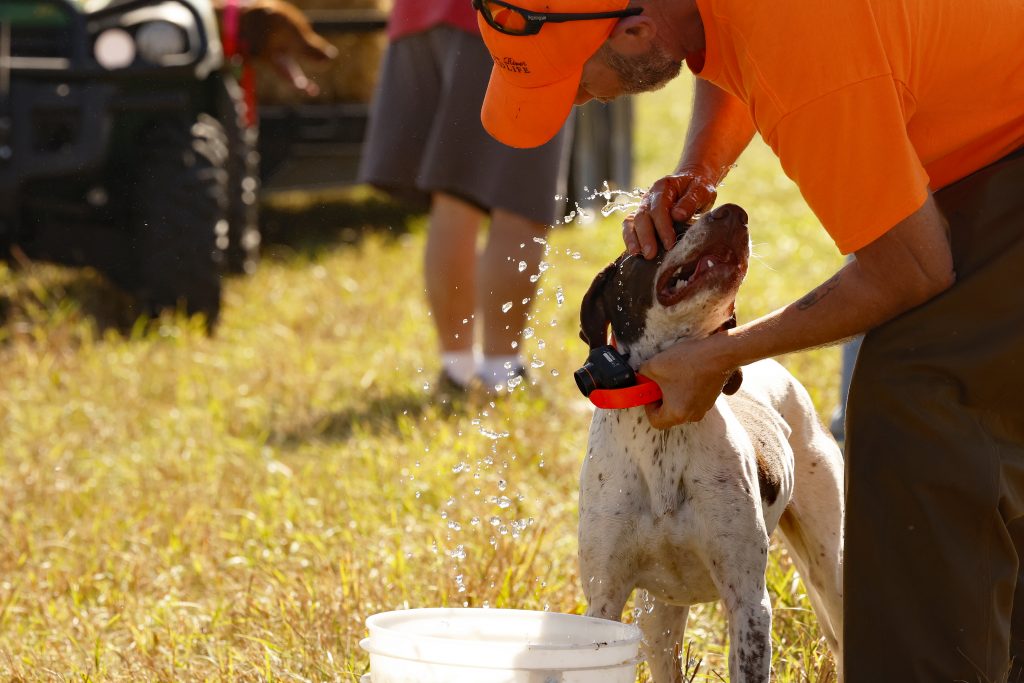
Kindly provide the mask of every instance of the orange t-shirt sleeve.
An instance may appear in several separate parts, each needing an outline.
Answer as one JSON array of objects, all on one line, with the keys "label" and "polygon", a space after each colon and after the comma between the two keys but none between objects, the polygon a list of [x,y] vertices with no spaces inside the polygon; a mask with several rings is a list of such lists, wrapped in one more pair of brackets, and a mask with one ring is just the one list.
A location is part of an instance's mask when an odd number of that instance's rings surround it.
[{"label": "orange t-shirt sleeve", "polygon": [[922,206],[927,196],[929,178],[908,136],[906,119],[899,91],[890,75],[882,75],[847,85],[811,100],[785,115],[765,137],[778,156],[787,175],[797,183],[805,200],[829,233],[842,253],[851,253],[869,244]]}]

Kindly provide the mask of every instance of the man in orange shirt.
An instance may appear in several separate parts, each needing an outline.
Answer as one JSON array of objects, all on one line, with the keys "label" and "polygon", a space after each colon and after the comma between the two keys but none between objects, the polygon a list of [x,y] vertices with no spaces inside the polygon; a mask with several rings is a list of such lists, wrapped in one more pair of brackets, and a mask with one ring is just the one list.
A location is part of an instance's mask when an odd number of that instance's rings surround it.
[{"label": "man in orange shirt", "polygon": [[736,367],[762,358],[833,343],[868,330],[851,389],[847,429],[845,674],[847,682],[999,680],[1024,680],[1024,589],[1018,586],[1019,555],[1024,543],[1024,245],[1024,4],[1017,0],[852,0],[841,2],[717,0],[473,0],[495,65],[481,117],[490,134],[513,146],[533,147],[552,135],[574,104],[659,88],[687,65],[698,77],[692,119],[677,172],[656,182],[623,230],[628,250],[649,257],[675,242],[673,224],[713,205],[716,186],[755,134],[761,133],[841,251],[856,256],[836,275],[790,306],[724,333],[679,343],[641,368],[662,386],[665,401],[647,412],[652,425],[663,428],[703,417]]}]

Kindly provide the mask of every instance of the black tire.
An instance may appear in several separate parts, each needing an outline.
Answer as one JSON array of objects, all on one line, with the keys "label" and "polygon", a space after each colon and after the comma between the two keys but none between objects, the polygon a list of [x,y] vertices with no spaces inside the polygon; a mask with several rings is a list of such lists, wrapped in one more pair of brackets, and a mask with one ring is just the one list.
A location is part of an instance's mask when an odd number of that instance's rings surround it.
[{"label": "black tire", "polygon": [[256,271],[259,259],[261,236],[259,224],[259,199],[260,180],[258,142],[258,126],[248,124],[248,106],[241,88],[235,80],[226,77],[223,84],[220,107],[221,119],[227,134],[228,148],[227,169],[228,173],[227,216],[228,223],[227,242],[224,246],[227,271],[238,274],[250,274]]},{"label": "black tire", "polygon": [[226,237],[227,140],[223,127],[212,117],[202,114],[192,121],[177,118],[161,120],[148,129],[140,141],[137,177],[131,198],[130,223],[138,267],[137,294],[148,313],[159,313],[162,309],[183,307],[188,314],[203,313],[211,329],[219,316],[221,299],[221,279],[224,257],[222,247],[217,244]]}]

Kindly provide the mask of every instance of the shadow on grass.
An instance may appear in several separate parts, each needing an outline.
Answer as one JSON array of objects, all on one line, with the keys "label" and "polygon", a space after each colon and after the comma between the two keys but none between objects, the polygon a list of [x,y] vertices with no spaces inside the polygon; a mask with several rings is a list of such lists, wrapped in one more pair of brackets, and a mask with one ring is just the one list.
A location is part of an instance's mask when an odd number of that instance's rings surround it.
[{"label": "shadow on grass", "polygon": [[269,442],[284,449],[293,450],[311,442],[345,442],[358,433],[372,437],[398,432],[399,421],[406,420],[418,421],[428,414],[432,417],[458,414],[467,408],[466,402],[459,400],[443,403],[434,394],[416,394],[405,393],[376,397],[336,412],[320,416],[303,424],[291,425],[271,431]]},{"label": "shadow on grass", "polygon": [[309,191],[279,192],[266,195],[261,207],[261,226],[264,243],[272,253],[275,246],[284,246],[309,257],[327,246],[358,244],[367,234],[380,233],[397,237],[408,232],[410,220],[425,211],[425,207],[410,203],[403,203],[366,187],[356,187]]},{"label": "shadow on grass", "polygon": [[[409,223],[424,207],[392,200],[388,196],[365,187],[351,187],[275,193],[264,197],[261,212],[264,250],[267,256],[280,259],[293,255],[313,256],[326,248],[357,244],[369,233],[381,233],[397,237],[408,232]],[[0,291],[0,327],[14,326],[18,329],[0,331],[0,340],[32,331],[33,321],[85,317],[93,320],[100,335],[113,330],[127,337],[139,329],[141,311],[134,298],[111,283],[109,279],[92,268],[71,266],[58,270],[41,266],[48,261],[34,261],[15,248],[10,259],[13,277]]]},{"label": "shadow on grass", "polygon": [[64,323],[75,324],[86,318],[93,323],[99,336],[111,330],[126,336],[137,326],[140,315],[140,309],[134,298],[114,285],[103,275],[90,267],[64,267],[32,262],[19,264],[12,271],[13,276],[0,291],[0,327],[6,328],[3,338],[7,340],[20,335],[32,335],[44,320],[48,325],[47,334],[51,334]]}]

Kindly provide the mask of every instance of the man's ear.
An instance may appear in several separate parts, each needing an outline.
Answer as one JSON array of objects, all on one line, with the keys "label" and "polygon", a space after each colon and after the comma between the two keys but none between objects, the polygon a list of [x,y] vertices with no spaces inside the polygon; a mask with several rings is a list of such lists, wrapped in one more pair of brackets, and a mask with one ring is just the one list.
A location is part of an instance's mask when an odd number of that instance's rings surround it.
[{"label": "man's ear", "polygon": [[580,317],[581,325],[580,337],[591,349],[608,344],[608,331],[610,320],[605,307],[604,298],[604,291],[610,279],[618,268],[618,260],[604,268],[595,278],[581,301]]},{"label": "man's ear", "polygon": [[618,21],[612,31],[607,41],[613,49],[621,54],[628,55],[643,54],[649,51],[657,35],[657,24],[651,17],[641,14],[636,16],[624,17]]}]

